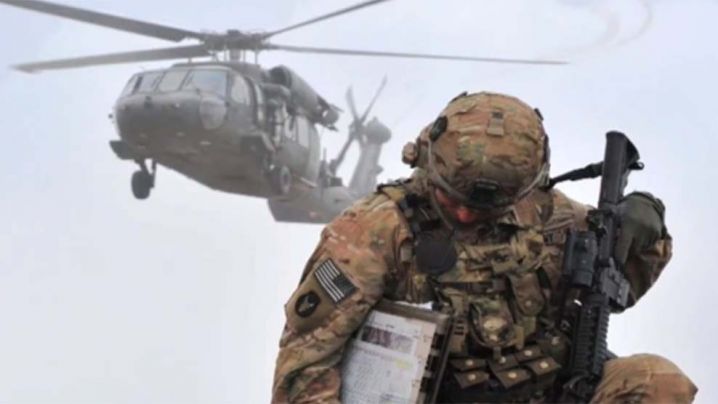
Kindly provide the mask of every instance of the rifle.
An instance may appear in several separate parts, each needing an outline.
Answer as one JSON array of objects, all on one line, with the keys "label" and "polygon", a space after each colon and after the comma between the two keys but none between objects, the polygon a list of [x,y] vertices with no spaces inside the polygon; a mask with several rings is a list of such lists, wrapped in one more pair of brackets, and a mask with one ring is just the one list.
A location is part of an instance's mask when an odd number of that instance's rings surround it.
[{"label": "rifle", "polygon": [[567,381],[563,386],[563,395],[572,401],[589,402],[601,378],[604,363],[611,355],[607,347],[607,337],[609,316],[612,311],[621,311],[626,308],[630,286],[622,271],[623,264],[615,261],[614,250],[619,224],[618,204],[622,198],[630,171],[643,169],[637,149],[623,133],[612,131],[607,133],[604,160],[558,177],[550,182],[549,187],[560,181],[595,177],[602,175],[598,206],[587,214],[588,231],[569,230],[565,247],[562,280],[567,289],[580,291],[578,308],[572,323],[570,356],[569,365],[564,374]]}]

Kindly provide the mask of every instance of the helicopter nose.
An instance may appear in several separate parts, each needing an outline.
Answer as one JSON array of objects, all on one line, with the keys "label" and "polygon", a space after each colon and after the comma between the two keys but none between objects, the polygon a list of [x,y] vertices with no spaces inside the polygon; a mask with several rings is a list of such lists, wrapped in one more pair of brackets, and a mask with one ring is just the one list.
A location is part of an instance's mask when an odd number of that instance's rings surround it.
[{"label": "helicopter nose", "polygon": [[131,139],[153,137],[170,134],[186,133],[197,130],[202,128],[200,113],[202,100],[199,95],[190,93],[186,94],[178,93],[174,94],[149,94],[131,97],[118,101],[115,114],[118,128],[122,135]]}]

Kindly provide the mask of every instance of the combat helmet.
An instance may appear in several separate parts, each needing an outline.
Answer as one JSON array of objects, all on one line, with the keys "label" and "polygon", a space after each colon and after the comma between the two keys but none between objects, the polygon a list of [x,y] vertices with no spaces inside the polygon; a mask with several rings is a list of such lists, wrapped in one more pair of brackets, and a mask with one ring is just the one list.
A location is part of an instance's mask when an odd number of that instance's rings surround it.
[{"label": "combat helmet", "polygon": [[453,199],[468,207],[485,210],[494,210],[508,208],[547,180],[549,168],[548,138],[544,130],[540,113],[515,97],[491,93],[482,92],[471,94],[461,94],[450,102],[435,121],[423,130],[416,144],[404,149],[404,161],[425,171],[431,184],[439,188]]}]

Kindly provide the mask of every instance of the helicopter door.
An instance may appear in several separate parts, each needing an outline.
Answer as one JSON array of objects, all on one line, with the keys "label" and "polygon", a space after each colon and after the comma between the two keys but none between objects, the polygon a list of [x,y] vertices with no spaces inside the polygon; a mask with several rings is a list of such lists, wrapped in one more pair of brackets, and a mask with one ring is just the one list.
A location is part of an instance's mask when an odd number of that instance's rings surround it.
[{"label": "helicopter door", "polygon": [[288,116],[284,119],[284,135],[281,141],[281,145],[277,153],[277,162],[288,167],[293,174],[306,179],[306,170],[309,152],[308,143],[309,145],[308,124],[305,117],[300,115]]},{"label": "helicopter door", "polygon": [[266,106],[263,92],[259,86],[253,80],[249,79],[248,80],[251,84],[252,90],[254,97],[254,111],[255,121],[260,128],[264,128],[267,120],[266,113]]},{"label": "helicopter door", "polygon": [[249,84],[245,78],[238,74],[233,74],[232,77],[233,78],[230,89],[231,117],[232,124],[230,126],[235,131],[237,131],[238,139],[251,132],[255,121],[254,117],[253,98]]},{"label": "helicopter door", "polygon": [[298,173],[308,181],[315,182],[318,176],[320,164],[319,145],[319,141],[317,132],[315,128],[305,116],[298,116],[296,119],[296,138],[301,154],[302,168]]},{"label": "helicopter door", "polygon": [[315,126],[307,121],[308,137],[308,141],[307,145],[308,149],[308,159],[305,171],[305,178],[312,182],[316,182],[318,177],[321,163],[320,146],[319,136]]},{"label": "helicopter door", "polygon": [[239,75],[235,75],[232,85],[231,94],[232,100],[236,103],[242,106],[251,106],[251,97],[250,90],[248,84],[244,78]]},{"label": "helicopter door", "polygon": [[268,122],[267,127],[269,128],[270,134],[275,145],[278,145],[289,140],[291,131],[290,131],[288,123],[290,119],[285,110],[283,105],[279,105],[274,101],[267,102]]}]

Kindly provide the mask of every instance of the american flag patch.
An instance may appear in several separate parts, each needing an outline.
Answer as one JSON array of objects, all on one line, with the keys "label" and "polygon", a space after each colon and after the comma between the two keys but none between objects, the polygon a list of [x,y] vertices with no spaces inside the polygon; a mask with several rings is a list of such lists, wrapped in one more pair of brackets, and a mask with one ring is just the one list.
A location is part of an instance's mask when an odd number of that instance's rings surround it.
[{"label": "american flag patch", "polygon": [[356,286],[343,274],[331,259],[327,259],[318,267],[314,273],[314,275],[319,283],[335,304],[340,302],[352,294],[357,290]]}]

